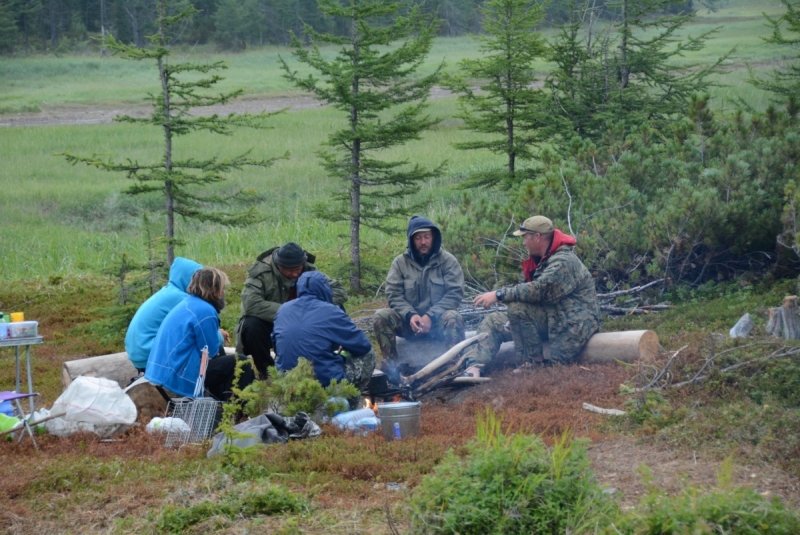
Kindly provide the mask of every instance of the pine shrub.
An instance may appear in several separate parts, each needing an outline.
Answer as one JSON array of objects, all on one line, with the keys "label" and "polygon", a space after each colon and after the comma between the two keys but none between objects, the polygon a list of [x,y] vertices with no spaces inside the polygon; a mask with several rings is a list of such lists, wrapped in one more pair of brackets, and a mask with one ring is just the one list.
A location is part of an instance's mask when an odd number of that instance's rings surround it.
[{"label": "pine shrub", "polygon": [[478,420],[478,438],[467,446],[468,454],[463,458],[451,452],[433,472],[417,488],[411,500],[413,529],[415,533],[437,534],[452,533],[467,534],[577,533],[590,532],[607,524],[617,509],[613,498],[603,493],[590,471],[585,442],[572,440],[566,434],[556,438],[554,445],[548,448],[540,436],[522,434],[504,435],[501,430],[501,421],[488,410],[486,417]]}]

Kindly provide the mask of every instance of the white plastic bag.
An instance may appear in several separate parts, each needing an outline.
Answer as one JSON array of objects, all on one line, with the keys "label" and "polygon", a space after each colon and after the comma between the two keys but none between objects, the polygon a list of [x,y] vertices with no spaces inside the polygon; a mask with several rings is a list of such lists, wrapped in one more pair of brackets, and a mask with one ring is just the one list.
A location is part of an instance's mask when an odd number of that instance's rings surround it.
[{"label": "white plastic bag", "polygon": [[116,382],[103,378],[78,376],[56,401],[50,410],[51,414],[66,412],[65,416],[48,421],[44,424],[48,432],[60,436],[66,436],[79,431],[90,431],[102,436],[108,436],[134,423],[137,416],[137,409],[128,395],[124,393]]},{"label": "white plastic bag", "polygon": [[192,431],[187,423],[180,418],[167,417],[165,418],[155,417],[146,425],[146,431],[149,433],[162,432],[166,433],[171,431],[176,432],[184,432],[188,433]]}]

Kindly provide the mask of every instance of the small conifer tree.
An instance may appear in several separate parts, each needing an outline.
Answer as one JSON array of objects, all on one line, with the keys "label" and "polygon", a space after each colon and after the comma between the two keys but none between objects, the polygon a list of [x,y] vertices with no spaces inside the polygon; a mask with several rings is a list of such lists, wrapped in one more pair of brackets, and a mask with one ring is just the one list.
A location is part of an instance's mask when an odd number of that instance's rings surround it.
[{"label": "small conifer tree", "polygon": [[259,198],[251,191],[239,190],[226,194],[199,194],[197,188],[225,181],[226,172],[240,169],[244,166],[270,166],[276,158],[254,159],[249,156],[249,151],[231,158],[179,159],[173,153],[173,138],[198,131],[229,135],[233,126],[265,128],[264,120],[273,114],[246,114],[221,117],[217,115],[200,116],[190,113],[195,108],[223,104],[240,95],[242,90],[210,95],[206,92],[223,79],[216,72],[227,68],[223,62],[200,64],[188,62],[170,62],[169,46],[174,31],[179,28],[181,23],[198,12],[192,5],[174,0],[157,0],[156,34],[148,37],[154,47],[147,49],[126,44],[109,35],[105,39],[105,47],[124,58],[139,61],[154,61],[158,68],[161,92],[148,95],[154,111],[148,118],[137,118],[126,116],[115,117],[117,121],[155,126],[163,130],[164,140],[163,158],[160,162],[142,163],[128,159],[121,162],[102,159],[96,155],[88,157],[65,153],[65,157],[71,164],[84,163],[104,170],[122,172],[136,182],[125,191],[133,195],[157,192],[164,194],[165,230],[167,261],[170,266],[175,258],[175,216],[228,225],[246,225],[258,221],[260,217],[254,207],[242,210],[219,211],[219,207],[238,202],[252,202]]},{"label": "small conifer tree", "polygon": [[[544,109],[545,98],[542,90],[534,87],[536,79],[532,64],[546,55],[547,46],[536,28],[543,16],[542,6],[530,0],[489,0],[480,9],[484,17],[484,34],[478,37],[483,58],[466,59],[461,62],[462,75],[449,78],[449,85],[459,96],[462,112],[458,117],[464,121],[465,128],[489,136],[479,140],[457,143],[455,147],[463,149],[484,149],[507,157],[507,168],[505,172],[496,170],[474,174],[467,185],[491,186],[516,179],[518,159],[531,159],[536,146],[549,138],[552,115]],[[471,85],[475,79],[480,80],[480,91],[476,91]]]},{"label": "small conifer tree", "polygon": [[[406,160],[390,161],[378,159],[375,153],[419,138],[421,133],[436,122],[423,114],[429,92],[439,76],[439,69],[430,75],[413,78],[429,52],[435,32],[435,24],[427,20],[417,7],[411,8],[407,17],[398,17],[386,24],[400,9],[400,3],[383,0],[352,0],[342,3],[331,0],[321,0],[318,5],[324,14],[344,22],[351,29],[348,36],[318,33],[307,24],[304,31],[315,46],[307,50],[297,37],[293,37],[294,57],[317,73],[302,76],[281,59],[287,80],[346,114],[348,124],[329,137],[326,145],[335,151],[320,151],[324,167],[330,176],[342,179],[347,186],[332,195],[333,203],[317,205],[315,215],[330,221],[349,221],[350,227],[351,289],[361,290],[361,225],[384,231],[392,231],[391,219],[409,213],[415,206],[391,205],[388,201],[417,193],[421,182],[438,174],[442,168],[427,170]],[[342,46],[335,58],[328,60],[316,46],[321,43]]]},{"label": "small conifer tree", "polygon": [[[694,18],[695,12],[690,9],[671,14],[666,12],[675,0],[618,0],[605,4],[606,13],[597,13],[597,8],[573,0],[570,10],[571,16],[552,43],[552,58],[556,66],[546,81],[546,88],[553,101],[552,109],[570,124],[571,128],[563,132],[567,138],[572,134],[598,141],[615,125],[619,140],[646,122],[661,130],[687,109],[692,96],[706,92],[714,85],[709,77],[717,72],[729,53],[708,64],[686,62],[682,59],[686,53],[700,51],[717,30],[713,29],[696,36],[680,34]],[[600,24],[600,20],[607,17],[612,18],[613,24]]]}]

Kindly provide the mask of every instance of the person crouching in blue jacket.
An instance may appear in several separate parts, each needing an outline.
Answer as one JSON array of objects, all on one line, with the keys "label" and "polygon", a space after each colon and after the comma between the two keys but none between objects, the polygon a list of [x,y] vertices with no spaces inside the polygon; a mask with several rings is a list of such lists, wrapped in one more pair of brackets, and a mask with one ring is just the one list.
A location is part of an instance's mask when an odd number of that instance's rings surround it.
[{"label": "person crouching in blue jacket", "polygon": [[[328,386],[333,379],[346,379],[362,391],[367,385],[374,370],[376,357],[371,344],[365,334],[340,307],[333,304],[333,293],[325,275],[317,271],[309,271],[302,274],[297,283],[297,299],[282,304],[277,313],[272,336],[276,354],[276,366],[278,370],[289,371],[297,366],[299,357],[304,357],[312,363],[317,380],[324,386]],[[351,355],[346,357],[340,354],[340,350],[346,351]]]},{"label": "person crouching in blue jacket", "polygon": [[[229,282],[227,275],[216,268],[203,268],[194,272],[187,290],[188,296],[169,312],[162,323],[154,340],[144,378],[155,385],[159,385],[180,396],[192,397],[199,377],[202,350],[207,347],[210,359],[205,376],[205,389],[217,400],[226,400],[230,397],[237,357],[224,355],[219,336],[219,312],[225,307],[225,290]],[[251,366],[246,364],[238,386],[242,388],[253,382],[255,376]]]}]

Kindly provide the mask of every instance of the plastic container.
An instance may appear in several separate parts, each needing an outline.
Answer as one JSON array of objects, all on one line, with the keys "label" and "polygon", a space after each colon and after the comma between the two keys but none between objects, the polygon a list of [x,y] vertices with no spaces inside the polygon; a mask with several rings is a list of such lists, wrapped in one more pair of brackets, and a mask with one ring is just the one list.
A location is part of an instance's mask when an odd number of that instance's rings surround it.
[{"label": "plastic container", "polygon": [[23,322],[25,321],[23,312],[12,312],[10,315],[10,323],[17,322]]},{"label": "plastic container", "polygon": [[4,322],[0,322],[0,340],[5,340],[9,338],[9,324]]},{"label": "plastic container", "polygon": [[421,402],[397,402],[393,403],[378,403],[378,410],[381,422],[381,426],[384,437],[387,441],[391,441],[395,440],[395,423],[399,428],[400,439],[417,436],[419,432],[421,406]]},{"label": "plastic container", "polygon": [[38,321],[23,321],[21,322],[13,322],[8,324],[9,334],[9,338],[21,338],[36,337],[38,332]]},{"label": "plastic container", "polygon": [[373,415],[373,416],[360,419],[360,420],[355,423],[355,429],[363,432],[364,436],[368,433],[373,431],[377,431],[381,426],[380,419]]},{"label": "plastic container", "polygon": [[11,400],[7,400],[0,403],[0,413],[10,417],[15,417],[15,411],[13,406]]},{"label": "plastic container", "polygon": [[366,408],[340,413],[331,419],[332,423],[336,424],[340,429],[355,429],[358,422],[363,419],[368,418],[374,418],[375,414],[371,409]]}]

